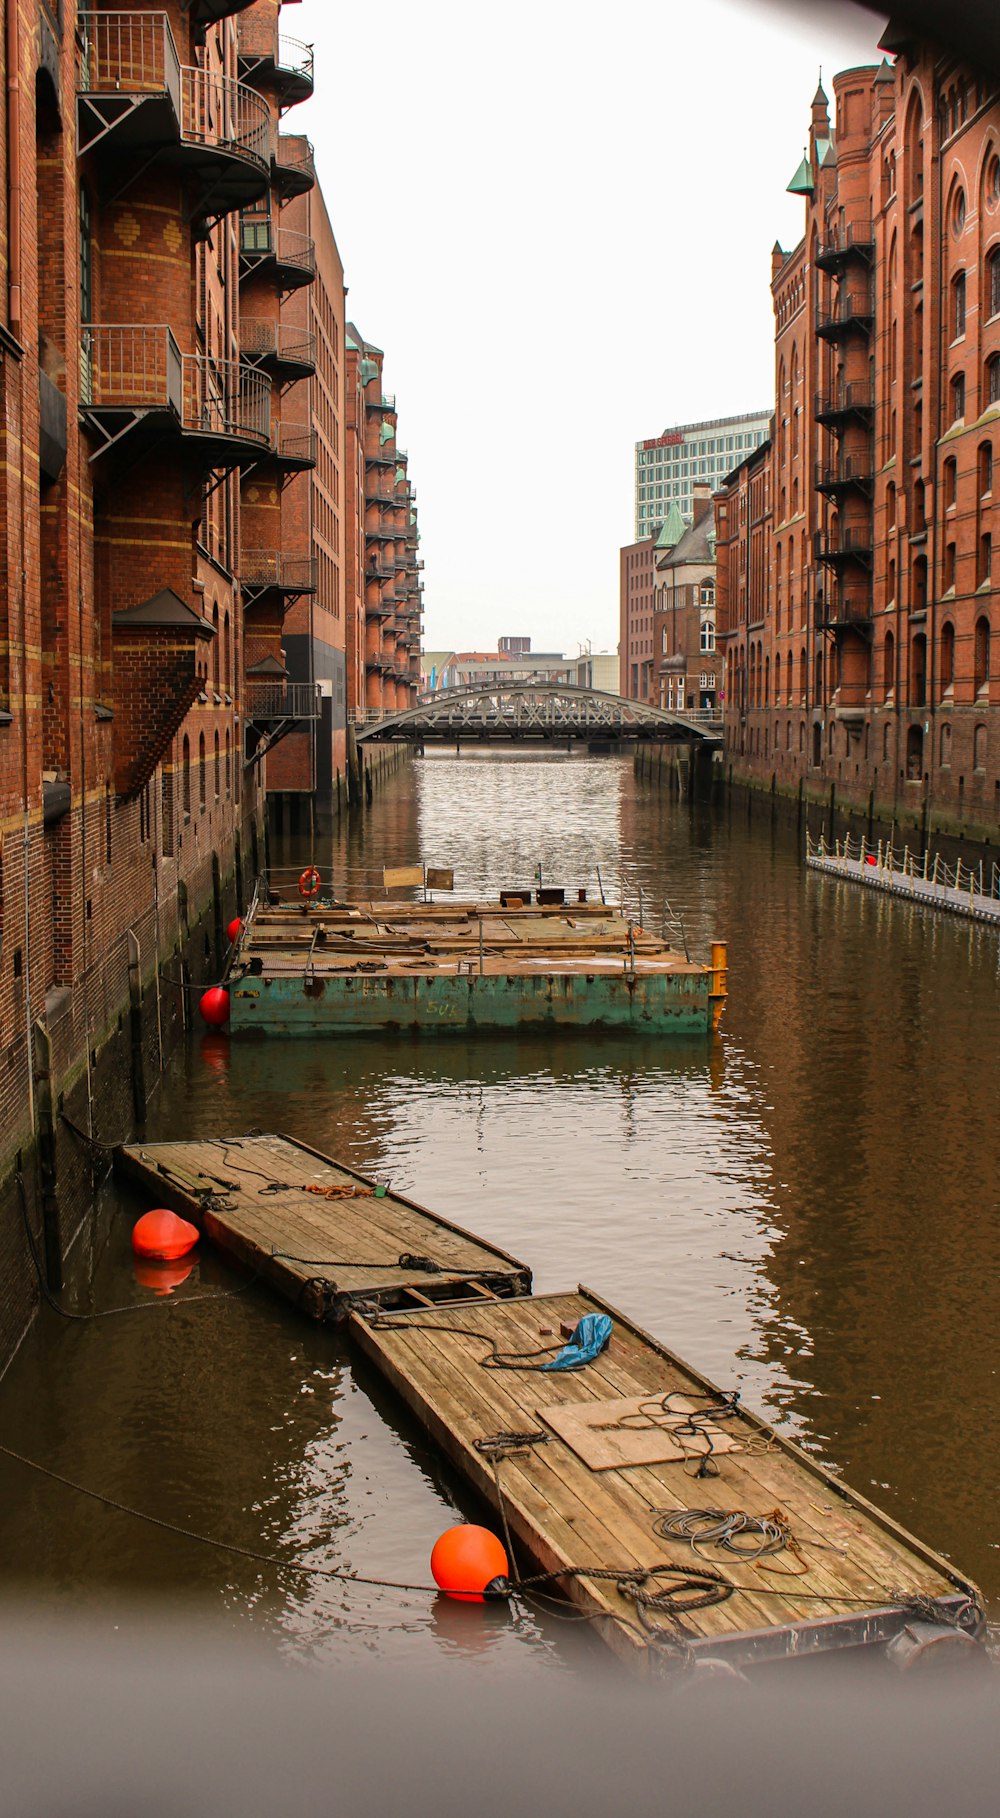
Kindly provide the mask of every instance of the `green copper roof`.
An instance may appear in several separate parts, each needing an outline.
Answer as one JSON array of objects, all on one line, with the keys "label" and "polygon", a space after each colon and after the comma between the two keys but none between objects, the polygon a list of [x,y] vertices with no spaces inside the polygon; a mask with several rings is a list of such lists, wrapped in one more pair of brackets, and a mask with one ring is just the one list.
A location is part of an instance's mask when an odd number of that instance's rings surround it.
[{"label": "green copper roof", "polygon": [[834,143],[832,139],[819,138],[816,142],[816,150],[817,164],[821,168],[829,161],[836,164],[836,153]]},{"label": "green copper roof", "polygon": [[383,418],[380,427],[379,437],[380,441],[380,446],[384,446],[387,441],[393,438],[394,432],[394,425],[387,419]]},{"label": "green copper roof", "polygon": [[406,479],[406,475],[405,467],[397,466],[395,476],[396,482],[398,483]]},{"label": "green copper roof", "polygon": [[655,543],[656,549],[672,549],[679,542],[687,527],[678,507],[676,500],[672,500],[665,520]]},{"label": "green copper roof", "polygon": [[347,349],[353,351],[359,351],[358,346],[351,335],[347,334],[345,338]]},{"label": "green copper roof", "polygon": [[377,362],[369,358],[364,358],[361,363],[361,368],[360,368],[362,383],[366,385],[374,378],[378,376],[378,367]]},{"label": "green copper roof", "polygon": [[787,193],[807,195],[813,195],[815,187],[811,166],[807,156],[803,155],[802,160],[793,177],[787,186]]}]

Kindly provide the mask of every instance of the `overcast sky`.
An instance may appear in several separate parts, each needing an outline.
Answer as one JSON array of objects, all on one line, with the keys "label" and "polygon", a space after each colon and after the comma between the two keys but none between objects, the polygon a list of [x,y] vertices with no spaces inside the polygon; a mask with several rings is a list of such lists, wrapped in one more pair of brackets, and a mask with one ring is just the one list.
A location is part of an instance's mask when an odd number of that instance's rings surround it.
[{"label": "overcast sky", "polygon": [[803,202],[784,193],[802,153],[819,65],[827,79],[840,68],[878,60],[879,20],[854,8],[771,8],[752,0],[628,0],[590,9],[564,0],[511,0],[491,9],[453,0],[381,0],[377,9],[306,0],[283,14],[284,29],[316,43],[316,97],[287,121],[310,134],[347,277],[349,317],[386,352],[386,387],[397,392],[400,443],[409,451],[425,559],[425,648],[495,648],[498,634],[530,634],[536,649],[615,648],[618,632],[618,548],[633,535],[633,443],[674,423],[773,406],[770,250],[776,237],[788,249],[802,236]]}]

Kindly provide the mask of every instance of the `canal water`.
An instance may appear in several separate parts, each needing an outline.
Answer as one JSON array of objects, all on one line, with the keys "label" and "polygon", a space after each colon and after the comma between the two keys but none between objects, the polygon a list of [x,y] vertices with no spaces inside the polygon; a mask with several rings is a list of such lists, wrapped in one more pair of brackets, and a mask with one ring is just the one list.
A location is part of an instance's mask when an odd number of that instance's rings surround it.
[{"label": "canal water", "polygon": [[[282,1129],[381,1177],[531,1263],[539,1291],[590,1284],[809,1449],[999,1597],[1000,1132],[995,1107],[1000,1028],[997,936],[804,871],[801,830],[754,799],[691,807],[634,778],[628,759],[487,755],[419,759],[379,795],[364,821],[271,855],[288,863],[332,862],[344,887],[375,883],[383,863],[453,865],[461,895],[543,880],[622,894],[654,926],[669,915],[699,957],[715,936],[729,941],[731,995],[719,1040],[685,1042],[541,1035],[238,1044],[199,1035],[176,1059],[150,1105],[149,1137]],[[249,1550],[382,1578],[427,1582],[430,1546],[457,1513],[478,1513],[425,1438],[336,1333],[310,1325],[207,1253],[166,1301],[134,1277],[128,1239],[136,1204],[106,1184],[65,1298],[79,1310],[142,1307],[134,1313],[71,1323],[45,1308],[0,1386],[0,1441],[118,1502]],[[584,1624],[350,1586],[215,1550],[117,1511],[0,1457],[0,1571],[7,1592],[45,1610],[86,1614],[113,1629],[147,1621],[150,1608],[193,1630],[222,1628],[304,1662],[373,1651],[395,1660],[450,1658],[522,1672],[571,1670],[602,1655]]]}]

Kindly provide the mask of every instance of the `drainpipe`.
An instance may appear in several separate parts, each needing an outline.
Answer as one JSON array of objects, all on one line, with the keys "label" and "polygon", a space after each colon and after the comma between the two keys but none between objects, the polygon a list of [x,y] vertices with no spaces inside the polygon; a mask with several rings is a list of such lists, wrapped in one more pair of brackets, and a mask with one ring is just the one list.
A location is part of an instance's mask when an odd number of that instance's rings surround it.
[{"label": "drainpipe", "polygon": [[18,0],[7,0],[6,17],[7,113],[6,125],[8,180],[8,325],[11,333],[17,340],[21,339],[21,156],[20,143],[21,109]]}]

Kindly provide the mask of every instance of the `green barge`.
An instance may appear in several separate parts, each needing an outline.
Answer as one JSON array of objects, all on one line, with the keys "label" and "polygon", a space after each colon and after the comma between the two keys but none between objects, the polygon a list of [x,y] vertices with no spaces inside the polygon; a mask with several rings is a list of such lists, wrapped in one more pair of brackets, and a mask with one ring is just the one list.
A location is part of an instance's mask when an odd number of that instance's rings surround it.
[{"label": "green barge", "polygon": [[468,1032],[477,1030],[604,1029],[667,1036],[709,1035],[718,1025],[726,997],[726,952],[724,944],[713,945],[711,965],[695,962],[612,906],[601,903],[536,901],[506,894],[499,904],[405,902],[371,899],[360,902],[273,901],[274,893],[260,894],[241,932],[228,977],[231,1033],[235,1036],[348,1036],[397,1031]]}]

